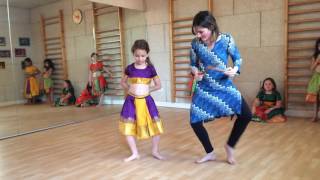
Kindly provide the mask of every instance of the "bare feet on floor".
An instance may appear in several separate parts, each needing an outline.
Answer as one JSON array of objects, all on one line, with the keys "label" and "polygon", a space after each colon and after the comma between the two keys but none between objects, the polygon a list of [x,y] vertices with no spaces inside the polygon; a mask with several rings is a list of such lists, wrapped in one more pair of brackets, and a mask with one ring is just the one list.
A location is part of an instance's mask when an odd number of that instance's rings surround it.
[{"label": "bare feet on floor", "polygon": [[131,156],[125,159],[124,158],[124,162],[129,162],[137,159],[137,160],[140,158],[139,154],[132,154]]},{"label": "bare feet on floor", "polygon": [[161,156],[159,152],[153,152],[152,155],[153,157],[159,160],[165,160],[165,156],[164,158],[162,155]]},{"label": "bare feet on floor", "polygon": [[208,161],[212,161],[216,160],[216,156],[214,152],[211,152],[205,155],[205,156],[200,159],[196,160],[196,163],[200,164],[201,163],[207,162]]},{"label": "bare feet on floor", "polygon": [[318,120],[318,118],[317,117],[313,117],[312,120],[312,122],[317,122]]},{"label": "bare feet on floor", "polygon": [[236,163],[236,161],[234,157],[234,148],[233,148],[226,144],[225,147],[226,152],[227,156],[227,162],[231,165],[235,165]]}]

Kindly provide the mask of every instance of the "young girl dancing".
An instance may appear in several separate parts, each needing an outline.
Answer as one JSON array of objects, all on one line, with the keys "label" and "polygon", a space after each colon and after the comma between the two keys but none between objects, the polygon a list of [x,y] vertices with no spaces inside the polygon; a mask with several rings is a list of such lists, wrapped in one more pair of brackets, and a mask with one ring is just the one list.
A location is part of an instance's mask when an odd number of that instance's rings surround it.
[{"label": "young girl dancing", "polygon": [[24,70],[25,78],[25,84],[24,93],[25,97],[27,100],[27,104],[35,104],[36,97],[39,95],[40,88],[39,90],[39,84],[36,76],[40,74],[40,73],[39,69],[35,66],[33,64],[31,59],[30,58],[26,58],[23,62],[22,60],[22,69]]},{"label": "young girl dancing", "polygon": [[52,59],[45,59],[44,62],[44,72],[42,73],[43,81],[43,89],[47,97],[47,102],[50,104],[52,104],[53,100],[53,81],[51,77],[52,74],[55,68],[54,67],[54,63],[50,60]]},{"label": "young girl dancing", "polygon": [[[139,159],[139,155],[135,138],[144,139],[152,137],[152,155],[157,159],[161,160],[165,158],[159,153],[159,146],[160,136],[163,132],[163,127],[162,120],[160,119],[158,111],[154,101],[149,93],[160,89],[161,87],[160,79],[157,75],[156,71],[149,58],[148,52],[150,51],[148,43],[144,40],[136,40],[131,48],[134,58],[134,62],[126,67],[124,76],[121,81],[121,85],[128,93],[121,112],[122,119],[119,124],[119,128],[121,133],[126,136],[126,139],[131,151],[132,155],[123,160],[126,162]],[[154,86],[150,86],[152,79],[154,83]]]}]

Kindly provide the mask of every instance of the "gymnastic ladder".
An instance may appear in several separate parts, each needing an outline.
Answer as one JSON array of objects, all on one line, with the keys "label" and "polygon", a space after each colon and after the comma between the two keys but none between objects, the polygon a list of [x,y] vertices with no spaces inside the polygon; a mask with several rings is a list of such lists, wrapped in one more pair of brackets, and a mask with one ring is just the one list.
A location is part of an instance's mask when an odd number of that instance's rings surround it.
[{"label": "gymnastic ladder", "polygon": [[[48,17],[40,16],[41,29],[43,45],[44,49],[44,54],[45,58],[51,59],[55,66],[55,70],[52,75],[53,82],[54,80],[53,91],[54,95],[60,95],[62,91],[63,87],[63,83],[65,79],[68,79],[68,75],[66,57],[65,39],[64,30],[64,22],[63,11],[59,9],[59,14],[56,16]],[[48,32],[49,29],[50,35]]]},{"label": "gymnastic ladder", "polygon": [[109,68],[113,75],[111,80],[110,78],[106,81],[108,82],[108,87],[104,95],[113,96],[124,96],[124,92],[120,85],[121,78],[124,71],[125,63],[124,53],[123,34],[123,21],[122,8],[96,3],[92,3],[93,8],[94,26],[94,34],[96,50],[99,55],[105,66],[109,66]]},{"label": "gymnastic ladder", "polygon": [[[190,65],[189,52],[191,47],[190,44],[194,36],[191,31],[193,17],[194,13],[186,12],[186,3],[190,2],[190,5],[194,5],[194,1],[181,1],[180,2],[184,3],[184,6],[179,6],[178,1],[173,0],[169,0],[169,21],[171,57],[171,91],[171,101],[174,102],[180,101],[185,101],[190,102],[191,95],[190,88],[188,88],[188,82],[191,78],[190,73]],[[213,6],[212,4],[212,0],[206,0],[208,10],[212,11]],[[190,14],[189,16],[185,15],[179,15],[177,14],[183,12],[184,10],[184,14]],[[203,10],[200,6],[198,10]]]},{"label": "gymnastic ladder", "polygon": [[315,44],[316,39],[320,37],[320,0],[302,0],[298,1],[294,0],[285,0],[285,60],[286,64],[285,81],[285,104],[288,110],[294,110],[292,111],[303,110],[308,111],[312,109],[312,105],[305,103],[305,99],[307,86],[312,74],[310,67],[311,59],[314,52]]}]

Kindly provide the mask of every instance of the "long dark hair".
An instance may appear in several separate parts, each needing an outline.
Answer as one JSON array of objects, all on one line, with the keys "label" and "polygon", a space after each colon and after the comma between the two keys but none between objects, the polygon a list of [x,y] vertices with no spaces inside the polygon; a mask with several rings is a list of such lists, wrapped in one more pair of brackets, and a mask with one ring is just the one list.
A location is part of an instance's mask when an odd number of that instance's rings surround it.
[{"label": "long dark hair", "polygon": [[[136,40],[133,45],[131,49],[131,51],[134,55],[134,52],[138,49],[145,50],[149,55],[150,50],[149,45],[147,41],[143,39],[138,39],[140,40]],[[148,65],[154,66],[153,65],[149,57],[147,57],[146,61]]]},{"label": "long dark hair", "polygon": [[28,66],[25,64],[29,63],[31,66],[33,64],[31,59],[28,57],[26,58],[21,62],[21,66],[23,70]]},{"label": "long dark hair", "polygon": [[74,89],[72,84],[70,80],[64,80],[67,84],[68,85],[68,89],[72,91],[73,93],[74,91]]},{"label": "long dark hair", "polygon": [[200,11],[194,16],[192,26],[192,32],[195,36],[194,28],[198,26],[206,28],[212,31],[212,37],[213,35],[215,39],[217,38],[220,32],[219,29],[218,25],[217,25],[215,17],[210,13],[212,12],[206,11]]},{"label": "long dark hair", "polygon": [[[52,69],[53,72],[55,69],[54,64],[51,59],[45,59],[44,62],[44,68],[47,72],[49,69]],[[45,65],[48,64],[48,66]]]},{"label": "long dark hair", "polygon": [[264,79],[262,84],[260,90],[264,92],[265,91],[264,87],[264,83],[269,80],[273,85],[273,87],[272,91],[275,91],[273,92],[277,91],[276,83],[275,82],[273,78],[269,77],[265,79]]},{"label": "long dark hair", "polygon": [[318,57],[320,53],[319,47],[320,45],[320,38],[318,38],[315,44],[315,51],[313,55],[314,59],[316,60]]}]

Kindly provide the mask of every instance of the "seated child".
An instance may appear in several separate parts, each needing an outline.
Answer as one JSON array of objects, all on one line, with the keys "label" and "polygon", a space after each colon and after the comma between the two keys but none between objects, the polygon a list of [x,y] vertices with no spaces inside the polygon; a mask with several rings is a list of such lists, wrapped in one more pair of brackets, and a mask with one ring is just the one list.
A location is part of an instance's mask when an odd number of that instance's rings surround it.
[{"label": "seated child", "polygon": [[57,98],[54,105],[57,106],[62,106],[73,105],[75,103],[76,99],[74,93],[74,89],[70,80],[66,80],[65,79],[63,87],[64,85],[64,87],[62,91],[62,93],[59,98]]},{"label": "seated child", "polygon": [[252,107],[253,121],[264,122],[284,122],[286,121],[286,117],[284,115],[284,108],[282,107],[281,96],[279,92],[277,90],[275,81],[271,78],[269,77],[264,80],[261,88],[255,99]]},{"label": "seated child", "polygon": [[87,83],[86,88],[82,91],[80,95],[77,99],[75,105],[79,107],[84,107],[93,105],[97,105],[98,103],[97,96],[94,96],[92,93],[92,86],[89,85],[89,83]]}]

